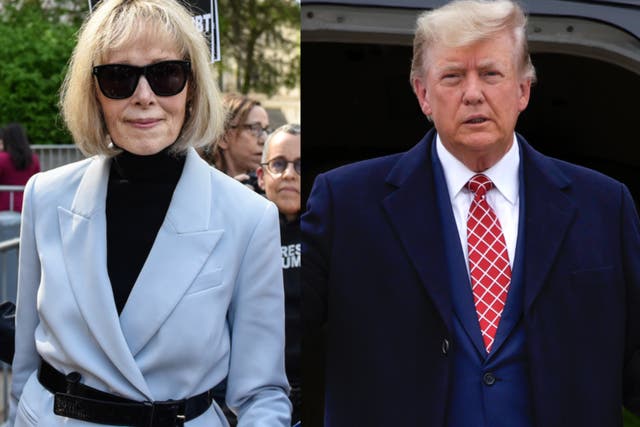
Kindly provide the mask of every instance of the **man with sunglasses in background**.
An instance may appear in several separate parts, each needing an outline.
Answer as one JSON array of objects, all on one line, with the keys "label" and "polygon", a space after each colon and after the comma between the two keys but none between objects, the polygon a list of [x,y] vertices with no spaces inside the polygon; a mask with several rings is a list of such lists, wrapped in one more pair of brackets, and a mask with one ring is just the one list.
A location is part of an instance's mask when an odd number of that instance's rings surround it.
[{"label": "man with sunglasses in background", "polygon": [[265,192],[267,198],[275,203],[279,211],[282,254],[282,261],[285,296],[286,373],[291,386],[290,399],[293,405],[292,422],[300,420],[301,391],[300,370],[301,346],[300,286],[301,274],[301,254],[300,221],[301,200],[300,196],[301,184],[301,130],[299,125],[288,124],[278,128],[267,138],[263,150],[261,165],[257,170],[258,184]]}]

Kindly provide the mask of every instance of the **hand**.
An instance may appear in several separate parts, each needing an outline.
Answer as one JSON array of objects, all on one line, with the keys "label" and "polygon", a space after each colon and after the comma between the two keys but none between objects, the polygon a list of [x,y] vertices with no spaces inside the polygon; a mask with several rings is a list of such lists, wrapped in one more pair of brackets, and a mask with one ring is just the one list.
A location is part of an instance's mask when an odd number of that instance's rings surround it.
[{"label": "hand", "polygon": [[250,178],[248,174],[244,173],[237,175],[233,177],[235,179],[241,182],[247,181]]},{"label": "hand", "polygon": [[237,180],[253,191],[256,191],[257,187],[257,177],[253,174],[248,174],[244,173],[234,176],[235,177],[233,178]]}]

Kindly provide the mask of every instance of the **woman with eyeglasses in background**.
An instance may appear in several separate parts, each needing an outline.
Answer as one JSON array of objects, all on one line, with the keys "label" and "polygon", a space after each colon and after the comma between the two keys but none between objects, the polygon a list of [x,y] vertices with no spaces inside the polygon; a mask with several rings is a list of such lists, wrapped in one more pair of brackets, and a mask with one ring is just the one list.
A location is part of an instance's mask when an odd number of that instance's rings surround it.
[{"label": "woman with eyeglasses in background", "polygon": [[62,115],[77,145],[91,158],[34,176],[25,189],[20,249],[15,351],[9,426],[63,426],[96,425],[220,427],[229,425],[213,398],[213,388],[227,379],[226,401],[243,426],[289,426],[291,408],[284,368],[284,305],[277,211],[275,206],[204,162],[193,149],[214,140],[222,129],[223,113],[209,62],[209,49],[185,8],[177,0],[113,0],[101,2],[82,27],[61,93]]},{"label": "woman with eyeglasses in background", "polygon": [[269,118],[265,109],[261,106],[260,102],[247,96],[235,93],[224,94],[223,103],[226,113],[226,117],[224,125],[224,130],[214,143],[205,148],[203,156],[208,162],[228,175],[240,181],[255,190],[260,191],[257,185],[256,170],[260,165],[264,143],[269,133]]}]

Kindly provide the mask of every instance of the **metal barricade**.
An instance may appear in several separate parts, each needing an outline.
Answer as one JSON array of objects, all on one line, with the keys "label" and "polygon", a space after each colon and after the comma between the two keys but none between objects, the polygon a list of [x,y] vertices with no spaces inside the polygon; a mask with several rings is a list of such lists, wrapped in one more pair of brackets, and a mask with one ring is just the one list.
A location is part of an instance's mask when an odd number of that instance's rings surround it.
[{"label": "metal barricade", "polygon": [[[10,283],[9,274],[7,274],[11,267],[17,271],[17,255],[20,238],[16,237],[0,242],[0,266],[2,273],[0,276],[0,299],[3,301],[10,299],[9,290],[11,288],[15,289],[16,283]],[[0,419],[3,423],[7,419],[9,406],[9,388],[11,371],[10,366],[0,361],[2,368],[2,379],[0,391],[2,407],[0,409]]]},{"label": "metal barricade", "polygon": [[[17,271],[18,255],[17,251],[12,251],[8,250],[0,255],[3,257],[0,261],[0,279],[5,278],[0,284],[2,288],[0,295],[1,301],[9,300],[15,302],[17,290]],[[5,211],[0,211],[0,242],[8,241],[10,239],[18,238],[20,230],[21,216],[19,212]]]},{"label": "metal barricade", "polygon": [[84,159],[85,157],[75,145],[71,144],[64,145],[31,145],[31,148],[38,156],[42,172],[69,163]]},{"label": "metal barricade", "polygon": [[[0,192],[9,192],[9,211],[0,211],[0,301],[10,300],[15,302],[17,281],[18,255],[20,216],[20,212],[13,212],[15,204],[15,195],[24,190],[24,186],[14,185],[0,185]],[[74,145],[31,145],[32,149],[38,156],[42,172],[44,171],[86,158]],[[2,378],[0,382],[0,427],[8,417],[9,403],[9,389],[11,370],[10,366],[0,362],[2,369]]]},{"label": "metal barricade", "polygon": [[15,201],[15,193],[20,192],[20,193],[24,191],[25,186],[19,185],[0,185],[0,192],[9,192],[9,209],[10,211],[14,211]]},{"label": "metal barricade", "polygon": [[[20,212],[13,212],[15,204],[15,194],[23,191],[25,186],[13,185],[0,185],[0,192],[9,192],[9,211],[0,211],[0,301],[10,300],[15,302],[17,281],[18,255],[20,216]],[[44,171],[86,158],[74,145],[31,145],[32,149],[38,156],[42,172]],[[2,369],[2,378],[0,382],[0,427],[8,417],[9,403],[9,389],[11,370],[10,366],[0,362]]]}]

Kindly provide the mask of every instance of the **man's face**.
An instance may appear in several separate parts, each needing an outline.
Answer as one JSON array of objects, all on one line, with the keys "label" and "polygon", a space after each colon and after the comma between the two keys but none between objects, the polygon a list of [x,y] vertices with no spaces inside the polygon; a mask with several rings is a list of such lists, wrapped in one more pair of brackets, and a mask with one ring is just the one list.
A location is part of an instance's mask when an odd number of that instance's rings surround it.
[{"label": "man's face", "polygon": [[[288,163],[285,170],[279,174],[271,172],[268,166],[262,166],[257,169],[258,183],[261,188],[265,191],[267,198],[275,203],[281,213],[290,221],[296,218],[300,211],[301,206],[300,193],[301,183],[300,176],[294,169],[293,163]],[[268,145],[267,162],[271,161],[275,159],[279,159],[289,162],[299,161],[301,154],[300,135],[293,135],[282,131],[274,135]]]},{"label": "man's face", "polygon": [[481,172],[494,165],[509,149],[513,141],[513,134],[519,113],[525,109],[529,100],[531,81],[521,75],[516,64],[515,44],[512,37],[506,32],[497,37],[464,47],[452,48],[433,46],[425,56],[425,73],[413,83],[422,111],[431,117],[446,149],[473,171]]}]

